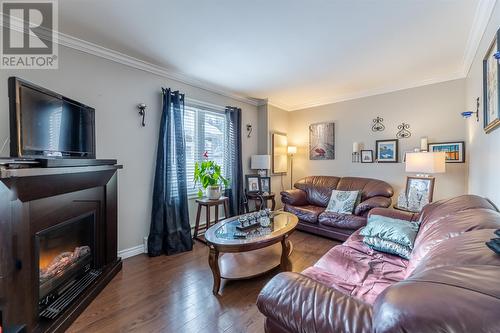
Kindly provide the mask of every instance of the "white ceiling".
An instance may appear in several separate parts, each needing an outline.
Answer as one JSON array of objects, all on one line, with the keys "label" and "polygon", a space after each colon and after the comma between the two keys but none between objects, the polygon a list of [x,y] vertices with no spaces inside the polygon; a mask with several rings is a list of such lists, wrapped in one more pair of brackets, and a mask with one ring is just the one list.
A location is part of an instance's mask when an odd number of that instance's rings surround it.
[{"label": "white ceiling", "polygon": [[270,103],[290,110],[457,78],[465,75],[482,32],[471,28],[490,13],[495,0],[251,0],[179,0],[175,1],[155,0],[59,0],[59,30],[64,33],[134,57],[232,93],[255,98],[269,99]]}]

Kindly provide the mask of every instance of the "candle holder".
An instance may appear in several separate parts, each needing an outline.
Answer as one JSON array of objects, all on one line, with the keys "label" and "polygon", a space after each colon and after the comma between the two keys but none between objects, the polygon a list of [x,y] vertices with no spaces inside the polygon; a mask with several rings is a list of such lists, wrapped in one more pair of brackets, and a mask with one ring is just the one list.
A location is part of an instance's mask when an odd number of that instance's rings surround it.
[{"label": "candle holder", "polygon": [[359,163],[360,161],[360,153],[358,152],[353,152],[352,155],[352,162],[355,163]]}]

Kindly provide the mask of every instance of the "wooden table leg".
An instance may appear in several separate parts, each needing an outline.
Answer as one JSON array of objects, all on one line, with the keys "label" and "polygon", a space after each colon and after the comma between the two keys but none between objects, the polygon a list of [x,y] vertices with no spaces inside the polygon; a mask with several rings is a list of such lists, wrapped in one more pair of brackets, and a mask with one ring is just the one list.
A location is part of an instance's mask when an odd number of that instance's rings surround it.
[{"label": "wooden table leg", "polygon": [[213,294],[216,295],[218,294],[220,287],[221,280],[219,267],[218,260],[219,256],[219,252],[216,248],[211,245],[210,247],[209,254],[209,265],[211,269],[213,276]]},{"label": "wooden table leg", "polygon": [[218,223],[219,219],[219,206],[217,203],[215,206],[215,219],[214,224]]},{"label": "wooden table leg", "polygon": [[229,210],[228,200],[225,200],[223,205],[224,205],[225,220],[226,219],[230,217]]},{"label": "wooden table leg", "polygon": [[196,218],[195,225],[194,233],[193,238],[196,239],[198,238],[199,228],[201,212],[201,207],[202,206],[198,205]]},{"label": "wooden table leg", "polygon": [[276,202],[274,196],[271,198],[272,204],[271,210],[274,211],[276,207]]},{"label": "wooden table leg", "polygon": [[292,267],[291,268],[291,263],[289,259],[290,247],[290,243],[287,238],[286,236],[281,242],[282,248],[281,262],[280,265],[282,271],[291,271]]},{"label": "wooden table leg", "polygon": [[210,226],[210,219],[211,221],[210,212],[210,207],[208,204],[206,207],[206,225],[205,232]]}]

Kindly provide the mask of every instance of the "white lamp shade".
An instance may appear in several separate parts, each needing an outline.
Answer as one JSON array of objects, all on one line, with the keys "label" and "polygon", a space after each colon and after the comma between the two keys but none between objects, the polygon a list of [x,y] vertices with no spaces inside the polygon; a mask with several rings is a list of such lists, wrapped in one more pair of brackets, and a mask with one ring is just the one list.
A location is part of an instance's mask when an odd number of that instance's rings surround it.
[{"label": "white lamp shade", "polygon": [[444,173],[446,165],[446,157],[445,152],[416,152],[412,153],[406,153],[406,172],[411,173],[433,174],[434,173]]},{"label": "white lamp shade", "polygon": [[266,170],[270,169],[270,155],[252,155],[251,158],[251,169],[258,170]]},{"label": "white lamp shade", "polygon": [[288,146],[288,154],[296,154],[297,152],[297,147],[295,146]]}]

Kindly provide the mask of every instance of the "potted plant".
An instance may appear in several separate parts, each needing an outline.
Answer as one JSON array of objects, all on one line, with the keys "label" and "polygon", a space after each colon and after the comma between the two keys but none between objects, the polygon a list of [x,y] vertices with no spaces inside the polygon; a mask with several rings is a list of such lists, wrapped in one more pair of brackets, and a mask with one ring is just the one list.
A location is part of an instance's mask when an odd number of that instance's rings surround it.
[{"label": "potted plant", "polygon": [[[203,155],[205,159],[204,161],[195,163],[194,179],[195,185],[200,184],[203,189],[205,189],[207,198],[211,200],[216,200],[220,198],[222,194],[222,191],[221,187],[223,186],[227,187],[229,181],[221,175],[221,167],[214,161],[208,160],[208,154],[206,151]],[[198,191],[198,196],[201,197],[203,196],[203,192],[200,187]]]}]

